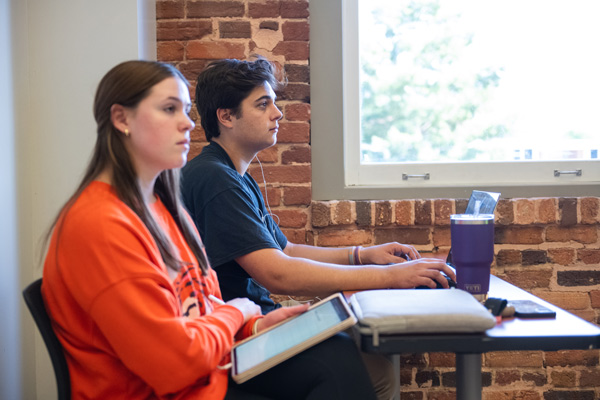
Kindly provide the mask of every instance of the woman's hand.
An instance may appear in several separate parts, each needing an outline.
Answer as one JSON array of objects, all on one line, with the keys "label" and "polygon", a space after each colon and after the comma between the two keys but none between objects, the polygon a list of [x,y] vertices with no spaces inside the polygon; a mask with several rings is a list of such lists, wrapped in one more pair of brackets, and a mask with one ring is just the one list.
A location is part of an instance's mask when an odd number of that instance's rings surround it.
[{"label": "woman's hand", "polygon": [[243,315],[244,319],[244,323],[248,322],[253,316],[261,314],[261,310],[259,306],[250,300],[246,298],[236,298],[224,303],[234,307],[238,309]]},{"label": "woman's hand", "polygon": [[395,242],[391,242],[385,244],[361,248],[360,253],[360,259],[363,265],[373,264],[382,265],[399,263],[412,260],[420,259],[422,257],[419,253],[413,246],[402,244]]},{"label": "woman's hand", "polygon": [[270,312],[266,314],[264,318],[257,320],[257,328],[256,332],[259,332],[265,329],[291,317],[300,314],[304,313],[309,307],[308,303],[304,304],[290,307],[283,307]]}]

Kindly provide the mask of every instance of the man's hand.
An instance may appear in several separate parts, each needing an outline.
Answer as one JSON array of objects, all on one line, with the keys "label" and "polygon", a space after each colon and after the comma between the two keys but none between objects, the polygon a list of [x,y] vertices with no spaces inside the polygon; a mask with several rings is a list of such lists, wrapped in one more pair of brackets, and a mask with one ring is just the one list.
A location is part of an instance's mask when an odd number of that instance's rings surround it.
[{"label": "man's hand", "polygon": [[387,266],[386,270],[389,274],[389,281],[392,283],[394,288],[414,288],[423,285],[432,288],[436,287],[435,281],[439,282],[445,289],[449,287],[448,282],[441,272],[442,271],[453,280],[456,281],[456,276],[454,272],[445,262],[438,259],[430,258],[420,258],[420,259]]},{"label": "man's hand", "polygon": [[384,265],[387,264],[394,264],[412,260],[420,259],[422,257],[419,253],[413,246],[402,244],[395,242],[391,242],[385,244],[362,248],[360,251],[360,259],[363,265],[372,264]]},{"label": "man's hand", "polygon": [[291,317],[305,312],[309,307],[308,303],[304,304],[290,307],[283,307],[270,312],[266,314],[264,318],[259,319],[257,322],[257,333],[265,329],[282,321]]}]

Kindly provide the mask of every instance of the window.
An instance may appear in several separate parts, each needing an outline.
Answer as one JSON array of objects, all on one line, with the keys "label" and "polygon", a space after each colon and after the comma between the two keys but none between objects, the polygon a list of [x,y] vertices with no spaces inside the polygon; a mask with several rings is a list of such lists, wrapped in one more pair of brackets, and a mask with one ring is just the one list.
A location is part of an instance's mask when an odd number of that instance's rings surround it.
[{"label": "window", "polygon": [[553,8],[557,3],[478,0],[474,1],[405,0],[381,1],[337,0],[326,6],[311,2],[311,56],[313,191],[315,199],[339,198],[466,197],[472,188],[494,189],[508,196],[599,195],[600,169],[597,152],[600,147],[600,136],[594,116],[600,107],[600,80],[594,72],[600,69],[593,42],[600,32],[593,24],[594,1],[580,0],[562,4],[562,8]]}]

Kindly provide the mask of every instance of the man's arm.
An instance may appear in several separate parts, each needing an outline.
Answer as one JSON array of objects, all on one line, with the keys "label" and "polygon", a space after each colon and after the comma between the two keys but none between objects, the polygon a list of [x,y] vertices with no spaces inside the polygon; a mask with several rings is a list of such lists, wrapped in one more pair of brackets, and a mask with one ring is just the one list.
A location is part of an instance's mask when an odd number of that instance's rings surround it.
[{"label": "man's arm", "polygon": [[305,258],[291,257],[280,250],[274,249],[261,249],[237,258],[236,262],[254,279],[273,293],[282,294],[314,296],[346,290],[357,290],[391,288],[413,288],[420,285],[424,285],[435,288],[435,280],[447,287],[447,281],[439,271],[445,272],[450,277],[455,279],[455,274],[445,263],[437,259],[419,259],[391,265],[372,265],[352,266],[316,261]]},{"label": "man's arm", "polygon": [[360,263],[350,262],[354,247],[338,248],[328,248],[298,244],[294,244],[289,241],[283,252],[290,257],[298,257],[307,258],[311,260],[336,264],[375,264],[382,265],[400,263],[409,260],[415,260],[421,258],[420,254],[413,246],[392,242],[380,245],[366,247],[357,249]]}]

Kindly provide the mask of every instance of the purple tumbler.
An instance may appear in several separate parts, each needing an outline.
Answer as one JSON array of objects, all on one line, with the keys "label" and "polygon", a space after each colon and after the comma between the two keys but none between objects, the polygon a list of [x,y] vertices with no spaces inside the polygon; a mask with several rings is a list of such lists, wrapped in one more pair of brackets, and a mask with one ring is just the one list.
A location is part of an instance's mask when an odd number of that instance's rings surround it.
[{"label": "purple tumbler", "polygon": [[489,289],[490,269],[494,254],[494,214],[481,214],[477,215],[467,214],[453,214],[451,218],[451,243],[453,264],[456,268],[457,280],[457,287],[472,294],[479,300],[485,300]]}]

